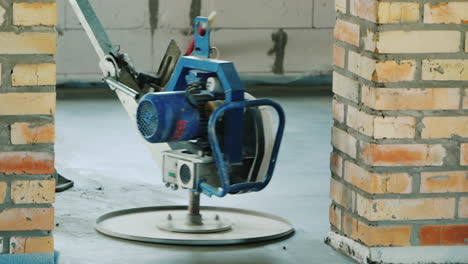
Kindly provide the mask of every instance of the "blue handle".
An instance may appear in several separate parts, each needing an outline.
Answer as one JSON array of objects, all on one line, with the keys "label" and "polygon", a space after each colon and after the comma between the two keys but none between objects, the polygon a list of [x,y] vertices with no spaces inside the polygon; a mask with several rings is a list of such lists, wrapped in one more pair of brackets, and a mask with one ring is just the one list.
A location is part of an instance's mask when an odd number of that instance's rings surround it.
[{"label": "blue handle", "polygon": [[[270,181],[272,177],[276,163],[284,131],[285,123],[285,113],[281,106],[272,100],[268,99],[257,99],[259,100],[241,101],[232,102],[221,105],[214,111],[209,120],[208,127],[208,134],[214,155],[218,171],[220,178],[221,186],[220,188],[216,188],[204,182],[200,183],[200,187],[202,192],[209,196],[214,195],[218,197],[223,197],[229,193],[233,192],[248,191],[260,191],[266,187]],[[257,107],[259,106],[270,106],[274,108],[278,114],[279,118],[279,123],[272,152],[270,163],[267,172],[266,176],[262,182],[255,182],[243,183],[231,185],[226,163],[223,156],[216,133],[215,124],[224,112],[234,109],[243,109],[249,107]]]}]

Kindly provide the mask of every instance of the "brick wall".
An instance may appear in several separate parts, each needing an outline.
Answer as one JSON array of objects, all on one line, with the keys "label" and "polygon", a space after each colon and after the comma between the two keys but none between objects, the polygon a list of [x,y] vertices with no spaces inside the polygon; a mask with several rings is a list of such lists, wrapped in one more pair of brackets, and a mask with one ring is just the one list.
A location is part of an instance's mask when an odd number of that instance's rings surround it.
[{"label": "brick wall", "polygon": [[56,69],[54,61],[54,55],[56,51],[56,34],[54,26],[57,22],[57,7],[55,2],[50,0],[38,0],[36,1],[0,1],[0,66],[1,70],[0,105],[0,253],[7,254],[38,253],[53,253],[53,239],[51,233],[54,227],[54,210],[51,205],[54,201],[55,182],[52,175],[54,171],[54,125]]},{"label": "brick wall", "polygon": [[[332,0],[167,0],[90,0],[113,42],[120,45],[123,51],[129,53],[139,71],[156,72],[169,41],[173,38],[185,52],[191,38],[190,32],[192,17],[197,14],[208,16],[213,9],[219,12],[214,25],[216,29],[212,36],[214,46],[218,47],[224,60],[233,60],[242,75],[272,77],[275,55],[268,55],[268,51],[273,47],[272,34],[282,27],[288,35],[288,43],[285,48],[284,67],[284,76],[306,76],[331,75],[332,67],[330,59],[332,55],[333,29],[335,14]],[[57,55],[58,75],[58,83],[74,81],[89,81],[100,82],[101,75],[95,54],[67,0],[58,0],[59,8],[59,46]]]},{"label": "brick wall", "polygon": [[332,231],[348,237],[369,247],[382,246],[439,246],[468,245],[468,45],[468,1],[418,1],[336,0],[337,21],[335,29],[333,90],[334,94],[332,143],[334,148],[331,159],[332,170],[330,219]]}]

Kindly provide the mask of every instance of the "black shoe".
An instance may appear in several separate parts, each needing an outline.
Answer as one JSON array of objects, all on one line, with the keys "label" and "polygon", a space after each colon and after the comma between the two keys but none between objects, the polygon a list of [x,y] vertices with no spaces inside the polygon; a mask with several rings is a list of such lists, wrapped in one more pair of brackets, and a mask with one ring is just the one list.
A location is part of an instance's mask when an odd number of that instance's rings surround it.
[{"label": "black shoe", "polygon": [[67,190],[73,187],[74,186],[74,182],[66,178],[61,175],[56,171],[55,174],[56,187],[55,190],[57,192],[62,192]]}]

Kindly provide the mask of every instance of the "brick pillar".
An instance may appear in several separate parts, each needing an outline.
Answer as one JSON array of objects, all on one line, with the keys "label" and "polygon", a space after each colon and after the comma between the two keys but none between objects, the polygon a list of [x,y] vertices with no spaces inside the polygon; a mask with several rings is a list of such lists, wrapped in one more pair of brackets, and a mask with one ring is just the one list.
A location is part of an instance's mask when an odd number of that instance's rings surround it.
[{"label": "brick pillar", "polygon": [[0,66],[1,70],[0,103],[0,251],[0,263],[18,263],[14,260],[24,263],[53,263],[53,239],[51,233],[54,227],[54,210],[52,206],[55,194],[54,167],[54,126],[56,70],[54,59],[56,48],[56,36],[55,27],[57,20],[57,9],[55,1],[47,0],[38,0],[38,4],[31,1],[0,1]]},{"label": "brick pillar", "polygon": [[336,0],[337,19],[335,29],[333,92],[334,90],[332,142],[334,148],[331,159],[331,192],[332,204],[330,210],[331,231],[327,240],[329,244],[363,263],[374,261],[378,263],[468,263],[468,58],[468,1],[456,1],[444,2],[420,0],[407,1],[379,0]]}]

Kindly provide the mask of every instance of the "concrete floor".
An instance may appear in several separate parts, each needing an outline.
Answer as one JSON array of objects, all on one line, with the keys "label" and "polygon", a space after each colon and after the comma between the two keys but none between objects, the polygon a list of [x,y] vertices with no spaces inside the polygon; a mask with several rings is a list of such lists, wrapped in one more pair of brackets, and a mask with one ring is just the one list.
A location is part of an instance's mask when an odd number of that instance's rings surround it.
[{"label": "concrete floor", "polygon": [[57,195],[56,207],[57,225],[55,236],[56,249],[60,251],[62,264],[98,264],[132,263],[136,264],[173,263],[215,263],[234,264],[253,263],[257,264],[276,263],[353,263],[349,259],[322,243],[329,228],[328,217],[329,166],[331,114],[331,96],[297,92],[291,95],[281,92],[267,94],[256,92],[262,97],[272,97],[282,104],[287,114],[287,127],[275,175],[270,185],[263,192],[226,197],[222,199],[202,197],[202,204],[259,210],[281,216],[290,220],[296,228],[296,234],[288,239],[268,244],[252,244],[241,246],[207,247],[184,247],[134,243],[110,238],[97,233],[93,228],[95,219],[102,214],[115,210],[136,207],[186,204],[187,193],[183,191],[172,191],[163,187],[159,170],[153,162],[133,123],[129,119],[116,98],[93,99],[79,98],[59,100],[56,118],[57,135],[56,152],[57,167],[61,173],[75,181],[75,187],[71,190]]}]

